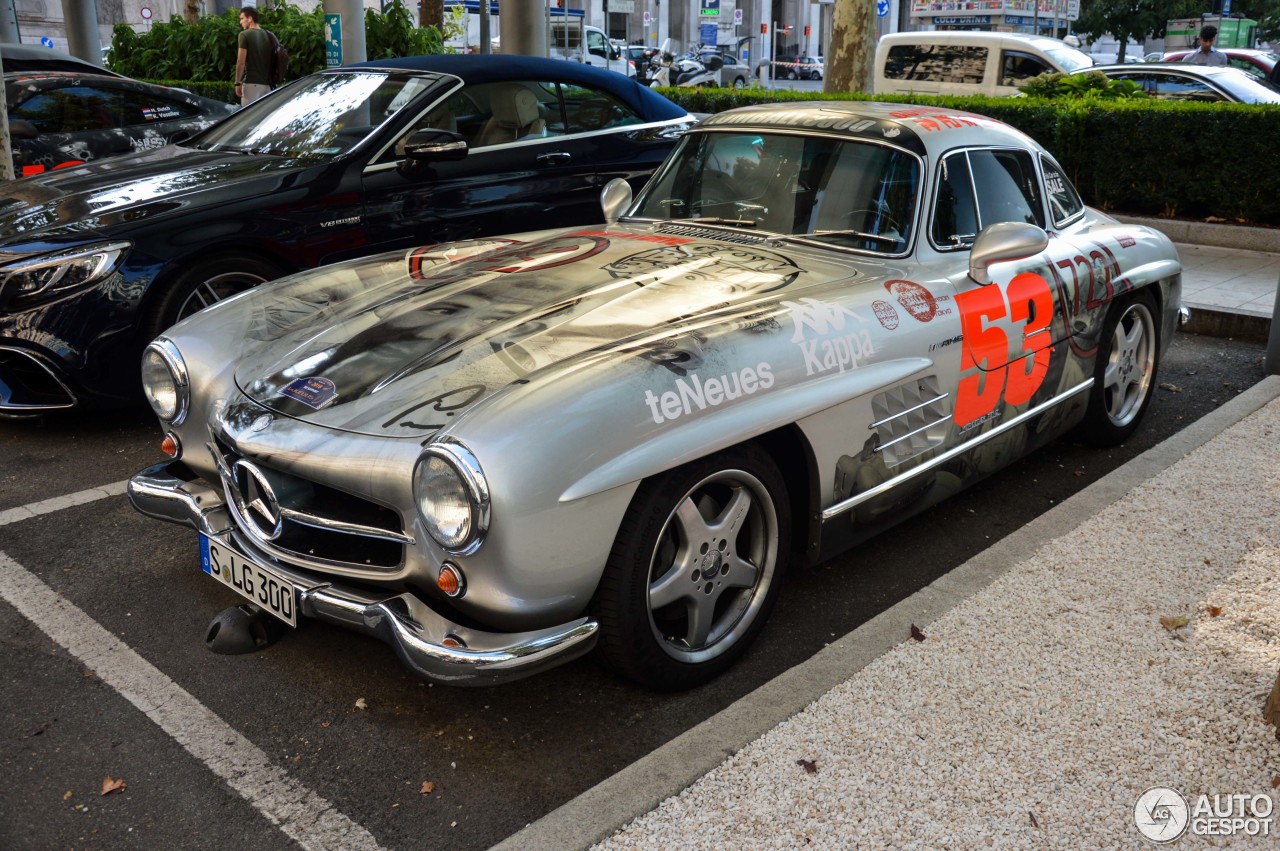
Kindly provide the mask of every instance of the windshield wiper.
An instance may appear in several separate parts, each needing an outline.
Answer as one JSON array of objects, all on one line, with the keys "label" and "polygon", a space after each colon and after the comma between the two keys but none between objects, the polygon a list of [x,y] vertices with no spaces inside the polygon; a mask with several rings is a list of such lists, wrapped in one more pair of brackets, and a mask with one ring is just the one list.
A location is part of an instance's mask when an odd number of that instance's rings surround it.
[{"label": "windshield wiper", "polygon": [[818,230],[813,232],[810,236],[853,236],[867,239],[893,243],[895,244],[901,241],[899,237],[870,233],[854,230]]},{"label": "windshield wiper", "polygon": [[758,226],[756,221],[748,219],[734,219],[714,217],[691,217],[687,218],[679,218],[671,219],[671,221],[691,222],[749,228],[754,228]]}]

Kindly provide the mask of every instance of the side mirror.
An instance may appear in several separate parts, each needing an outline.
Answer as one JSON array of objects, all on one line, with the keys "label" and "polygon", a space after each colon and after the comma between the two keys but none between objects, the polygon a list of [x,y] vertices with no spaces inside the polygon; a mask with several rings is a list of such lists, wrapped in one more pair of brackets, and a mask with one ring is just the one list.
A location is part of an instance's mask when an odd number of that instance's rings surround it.
[{"label": "side mirror", "polygon": [[607,225],[614,224],[625,210],[630,206],[632,199],[632,191],[626,179],[616,178],[608,182],[601,192],[601,203]]},{"label": "side mirror", "polygon": [[39,131],[31,122],[21,119],[9,119],[9,128],[11,137],[17,139],[36,139],[39,135]]},{"label": "side mirror", "polygon": [[981,285],[992,284],[989,269],[993,264],[1023,259],[1039,253],[1048,246],[1048,235],[1043,229],[1033,224],[1006,222],[989,225],[978,234],[970,251],[969,277]]},{"label": "side mirror", "polygon": [[404,152],[407,159],[416,162],[456,161],[465,158],[468,152],[468,146],[464,136],[451,131],[432,128],[425,128],[413,132],[406,141]]}]

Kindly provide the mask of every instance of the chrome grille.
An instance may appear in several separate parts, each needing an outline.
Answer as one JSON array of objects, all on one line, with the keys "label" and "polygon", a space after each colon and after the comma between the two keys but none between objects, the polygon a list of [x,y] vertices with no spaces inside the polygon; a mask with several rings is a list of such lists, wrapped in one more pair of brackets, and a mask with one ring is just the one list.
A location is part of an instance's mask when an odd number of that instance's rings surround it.
[{"label": "chrome grille", "polygon": [[672,225],[668,224],[658,228],[658,232],[662,234],[710,239],[739,244],[756,245],[768,242],[770,238],[756,235],[737,233],[725,230],[686,225]]},{"label": "chrome grille", "polygon": [[414,543],[397,512],[360,497],[275,469],[242,455],[218,438],[209,447],[217,463],[228,508],[236,531],[256,547],[285,562],[321,569],[338,567],[346,571],[382,573],[397,569],[405,562],[405,547]]},{"label": "chrome grille", "polygon": [[945,436],[950,416],[948,406],[944,404],[949,394],[940,392],[937,376],[926,376],[889,389],[875,396],[872,401],[872,413],[875,419],[868,428],[878,431],[879,440],[875,451],[882,453],[886,466],[893,466],[918,455],[941,443]]}]

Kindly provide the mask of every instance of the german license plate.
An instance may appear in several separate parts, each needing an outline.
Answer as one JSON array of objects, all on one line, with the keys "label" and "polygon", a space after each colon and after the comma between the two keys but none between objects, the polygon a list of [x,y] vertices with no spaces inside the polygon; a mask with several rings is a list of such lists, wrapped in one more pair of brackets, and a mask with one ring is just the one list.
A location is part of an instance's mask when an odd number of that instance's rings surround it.
[{"label": "german license plate", "polygon": [[200,533],[201,569],[253,603],[292,627],[296,627],[296,592],[293,584],[220,542]]}]

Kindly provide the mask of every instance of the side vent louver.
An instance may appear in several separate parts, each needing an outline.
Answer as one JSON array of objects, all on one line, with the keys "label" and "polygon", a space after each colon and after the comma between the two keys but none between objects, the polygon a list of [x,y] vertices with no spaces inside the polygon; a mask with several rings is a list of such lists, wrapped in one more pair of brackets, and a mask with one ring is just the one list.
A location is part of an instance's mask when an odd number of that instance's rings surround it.
[{"label": "side vent louver", "polygon": [[869,428],[878,432],[879,439],[876,451],[882,453],[886,465],[891,467],[926,451],[942,442],[948,426],[950,411],[946,401],[948,394],[940,392],[937,377],[932,375],[910,381],[887,390],[872,399],[872,410],[874,419]]}]

